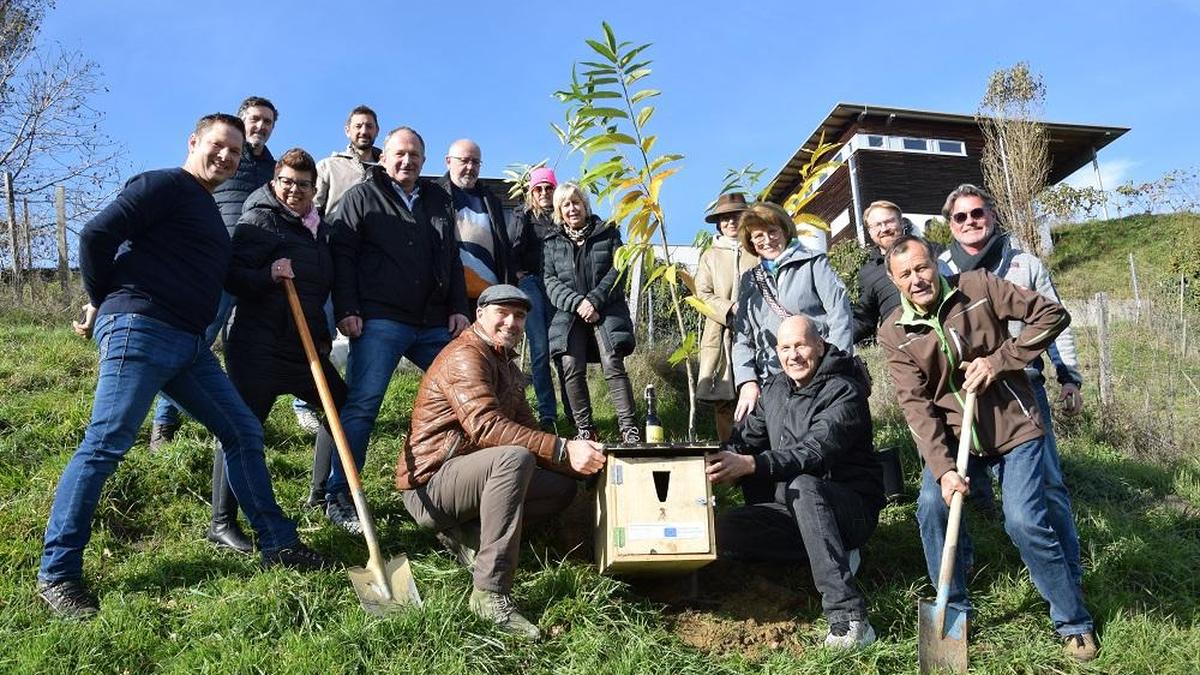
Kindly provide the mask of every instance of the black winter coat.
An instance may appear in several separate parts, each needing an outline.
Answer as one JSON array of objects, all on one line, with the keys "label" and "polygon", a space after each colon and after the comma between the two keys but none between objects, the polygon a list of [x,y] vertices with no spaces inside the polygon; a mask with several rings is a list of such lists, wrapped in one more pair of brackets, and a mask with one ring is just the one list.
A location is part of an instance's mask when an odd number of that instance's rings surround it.
[{"label": "black winter coat", "polygon": [[335,316],[338,320],[350,315],[358,315],[365,319],[381,318],[424,327],[444,326],[451,314],[467,314],[465,281],[456,239],[453,207],[448,195],[433,181],[419,179],[419,196],[414,204],[415,214],[409,211],[397,193],[391,178],[384,171],[374,171],[367,180],[352,187],[344,194],[332,219],[335,278],[333,293]]},{"label": "black winter coat", "polygon": [[516,211],[510,229],[510,237],[514,232],[512,251],[512,255],[517,271],[538,276],[543,275],[543,264],[542,259],[544,239],[556,229],[548,213],[541,217],[536,216],[527,206],[522,206]]},{"label": "black winter coat", "polygon": [[243,211],[245,203],[251,193],[265,185],[273,178],[276,161],[269,149],[265,147],[261,156],[255,158],[249,145],[246,143],[235,174],[213,190],[213,197],[217,204],[226,227],[231,237]]},{"label": "black winter coat", "polygon": [[[492,226],[493,248],[493,257],[496,267],[493,271],[501,284],[517,284],[515,273],[517,269],[512,258],[512,246],[506,224],[503,208],[499,199],[483,183],[478,183],[475,188],[485,205]],[[437,185],[443,190],[450,202],[453,213],[453,190],[458,189],[453,185],[448,172],[437,180]]]},{"label": "black winter coat", "polygon": [[[755,456],[755,478],[772,482],[789,481],[799,475],[808,474],[842,484],[859,494],[868,507],[879,510],[884,504],[881,469],[874,451],[872,425],[868,401],[869,387],[855,369],[853,358],[826,342],[824,355],[812,380],[798,389],[784,372],[767,378],[755,408],[735,430],[729,444],[741,453]],[[770,501],[774,491],[757,499],[748,494],[747,501]]]},{"label": "black winter coat", "polygon": [[556,357],[565,353],[571,328],[577,322],[587,325],[575,312],[584,299],[588,299],[602,317],[595,325],[595,337],[616,355],[627,356],[635,348],[635,336],[623,284],[619,283],[615,260],[616,249],[622,244],[618,228],[592,215],[593,228],[590,235],[579,248],[558,228],[543,241],[544,279],[548,297],[556,310],[549,329],[550,354]]},{"label": "black winter coat", "polygon": [[867,262],[858,270],[859,298],[853,308],[854,318],[854,340],[856,344],[874,337],[879,322],[897,308],[900,303],[899,292],[890,279],[884,266],[884,257],[877,247],[873,247]]},{"label": "black winter coat", "polygon": [[262,350],[279,358],[304,364],[306,359],[297,328],[294,323],[283,284],[272,281],[271,269],[273,262],[281,258],[290,258],[295,277],[293,281],[312,337],[319,353],[328,354],[332,343],[323,307],[333,285],[333,261],[329,243],[331,228],[322,221],[315,236],[277,200],[270,185],[265,185],[249,195],[233,237],[234,255],[226,281],[227,290],[238,297],[238,307],[229,336],[230,350]]}]

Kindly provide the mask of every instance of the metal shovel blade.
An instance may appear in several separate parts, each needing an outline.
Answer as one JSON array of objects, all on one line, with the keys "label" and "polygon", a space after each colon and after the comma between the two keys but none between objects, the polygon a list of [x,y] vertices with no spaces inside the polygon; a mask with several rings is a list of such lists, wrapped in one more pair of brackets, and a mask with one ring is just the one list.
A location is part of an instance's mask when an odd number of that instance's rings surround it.
[{"label": "metal shovel blade", "polygon": [[402,555],[388,560],[384,568],[384,579],[382,585],[375,573],[364,567],[353,567],[348,569],[350,580],[365,612],[376,616],[382,616],[408,605],[421,607],[422,603],[411,568],[406,556]]},{"label": "metal shovel blade", "polygon": [[966,673],[968,668],[968,613],[947,605],[944,610],[944,620],[939,616],[938,605],[934,600],[919,599],[918,604],[918,660],[920,673],[948,672],[953,673]]}]

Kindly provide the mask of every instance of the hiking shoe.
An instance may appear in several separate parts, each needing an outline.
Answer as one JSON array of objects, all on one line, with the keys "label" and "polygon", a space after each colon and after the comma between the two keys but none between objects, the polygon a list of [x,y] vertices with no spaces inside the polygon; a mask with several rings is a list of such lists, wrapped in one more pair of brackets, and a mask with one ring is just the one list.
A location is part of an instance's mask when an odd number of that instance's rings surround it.
[{"label": "hiking shoe", "polygon": [[523,616],[517,609],[516,604],[511,595],[476,589],[470,595],[470,608],[473,613],[482,618],[494,623],[502,630],[513,635],[533,641],[540,640],[541,632],[538,627]]},{"label": "hiking shoe", "polygon": [[861,566],[861,554],[859,549],[855,548],[850,550],[847,553],[848,565],[852,575],[856,575]]},{"label": "hiking shoe", "polygon": [[861,620],[855,620],[834,622],[830,624],[829,632],[824,642],[826,647],[839,650],[852,650],[865,648],[874,642],[877,636],[873,628],[866,619]]},{"label": "hiking shoe", "polygon": [[582,428],[577,431],[577,433],[574,440],[579,440],[598,441],[598,435],[596,429],[592,428]]},{"label": "hiking shoe", "polygon": [[547,418],[539,421],[539,427],[541,431],[552,434],[557,436],[558,434],[556,420]]},{"label": "hiking shoe", "polygon": [[436,538],[455,558],[460,564],[473,571],[479,546],[479,525],[459,525],[436,533]]},{"label": "hiking shoe", "polygon": [[316,571],[328,569],[335,567],[333,562],[298,541],[292,546],[270,552],[264,552],[262,558],[262,565],[268,568],[276,566],[284,567],[301,571]]},{"label": "hiking shoe", "polygon": [[1098,646],[1094,632],[1083,633],[1063,637],[1064,645],[1064,651],[1067,655],[1080,662],[1089,662],[1097,658]]},{"label": "hiking shoe", "polygon": [[628,427],[621,430],[622,443],[627,445],[640,444],[642,441],[641,434],[638,428],[634,427]]},{"label": "hiking shoe", "polygon": [[153,423],[149,443],[149,449],[151,453],[158,452],[167,443],[173,440],[181,424],[177,422],[175,423]]},{"label": "hiking shoe", "polygon": [[361,523],[354,505],[348,494],[342,493],[327,501],[325,507],[326,516],[334,525],[347,532],[354,535],[359,535],[363,532]]},{"label": "hiking shoe", "polygon": [[305,407],[303,408],[295,408],[295,413],[296,421],[301,430],[310,435],[316,435],[321,427],[321,420],[318,414],[310,408]]},{"label": "hiking shoe", "polygon": [[47,603],[52,611],[60,617],[85,620],[93,617],[99,610],[99,603],[96,597],[90,593],[83,581],[79,579],[65,579],[54,582],[40,582],[38,586],[38,596]]}]

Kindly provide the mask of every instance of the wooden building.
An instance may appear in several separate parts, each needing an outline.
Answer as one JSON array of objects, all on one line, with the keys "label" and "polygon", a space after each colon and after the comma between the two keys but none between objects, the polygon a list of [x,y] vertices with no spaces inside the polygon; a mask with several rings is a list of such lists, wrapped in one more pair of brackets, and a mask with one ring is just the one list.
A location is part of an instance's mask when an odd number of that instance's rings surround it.
[{"label": "wooden building", "polygon": [[[862,210],[873,201],[884,199],[897,203],[918,231],[940,214],[945,197],[960,183],[984,184],[981,162],[984,135],[974,116],[839,102],[775,176],[767,199],[781,204],[800,187],[799,171],[822,139],[842,146],[830,158],[842,162],[840,167],[826,173],[817,184],[818,195],[805,209],[825,219],[832,226],[830,234],[807,238],[807,243],[821,249],[852,236],[862,243],[869,241],[860,221]],[[1129,128],[1057,123],[1047,123],[1051,164],[1047,183],[1054,185],[1091,161],[1099,177],[1098,151],[1127,132]]]}]

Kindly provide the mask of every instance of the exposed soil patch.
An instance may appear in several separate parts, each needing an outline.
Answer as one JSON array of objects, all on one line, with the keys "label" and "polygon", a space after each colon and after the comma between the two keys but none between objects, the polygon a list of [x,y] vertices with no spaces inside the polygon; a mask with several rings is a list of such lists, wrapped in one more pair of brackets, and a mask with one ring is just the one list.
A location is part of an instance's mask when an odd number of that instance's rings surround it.
[{"label": "exposed soil patch", "polygon": [[783,650],[799,655],[808,647],[803,638],[810,624],[804,617],[820,615],[816,592],[812,588],[807,567],[793,565],[757,563],[753,564],[721,560],[701,569],[694,580],[690,577],[678,579],[631,579],[632,591],[651,600],[665,605],[664,613],[673,631],[688,645],[707,652],[719,654],[738,653],[757,659],[770,651]]}]

